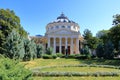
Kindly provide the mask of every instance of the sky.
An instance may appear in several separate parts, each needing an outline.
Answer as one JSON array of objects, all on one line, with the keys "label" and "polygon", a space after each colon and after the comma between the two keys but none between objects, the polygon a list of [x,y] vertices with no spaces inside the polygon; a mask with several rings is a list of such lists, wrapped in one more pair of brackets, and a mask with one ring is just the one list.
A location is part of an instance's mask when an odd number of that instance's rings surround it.
[{"label": "sky", "polygon": [[120,14],[120,0],[0,0],[0,8],[14,10],[14,11],[18,17],[19,15],[21,22],[21,24],[26,31],[30,33],[31,36],[38,35],[38,34],[43,35],[45,35],[46,29],[46,25],[50,22],[54,21],[62,12],[71,20],[74,21],[79,24],[80,28],[80,33],[83,34],[83,31],[86,29],[90,29],[94,36],[95,36],[97,32],[104,29],[105,30],[107,30],[111,28],[112,27],[113,15],[118,14]]}]

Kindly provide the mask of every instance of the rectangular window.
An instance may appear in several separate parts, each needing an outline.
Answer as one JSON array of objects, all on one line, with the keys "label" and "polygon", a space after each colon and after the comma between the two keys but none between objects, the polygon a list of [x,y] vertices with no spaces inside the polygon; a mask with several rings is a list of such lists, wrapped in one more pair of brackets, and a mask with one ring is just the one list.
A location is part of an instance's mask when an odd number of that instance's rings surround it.
[{"label": "rectangular window", "polygon": [[65,26],[62,26],[62,28],[65,28]]}]

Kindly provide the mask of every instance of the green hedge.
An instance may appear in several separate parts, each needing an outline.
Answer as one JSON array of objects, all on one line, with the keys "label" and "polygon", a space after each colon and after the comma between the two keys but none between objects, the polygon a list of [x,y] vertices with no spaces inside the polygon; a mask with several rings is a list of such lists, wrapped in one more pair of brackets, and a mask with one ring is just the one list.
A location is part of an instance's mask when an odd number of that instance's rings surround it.
[{"label": "green hedge", "polygon": [[57,55],[55,54],[47,55],[49,54],[43,54],[42,57],[44,59],[56,59],[57,57]]},{"label": "green hedge", "polygon": [[33,76],[53,76],[57,77],[58,76],[93,76],[97,77],[98,76],[120,76],[120,73],[118,72],[40,72],[41,69],[46,68],[60,67],[95,67],[108,68],[118,69],[119,71],[120,67],[119,66],[115,66],[103,65],[95,65],[91,64],[91,65],[84,64],[81,64],[77,65],[68,65],[56,66],[52,66],[46,67],[48,66],[44,67],[41,67],[33,69],[32,68]]},{"label": "green hedge", "polygon": [[63,76],[80,76],[78,77],[83,76],[92,76],[96,77],[101,76],[119,76],[120,74],[116,72],[99,72],[91,73],[93,72],[89,73],[91,72],[87,73],[89,72],[33,72],[33,76],[52,76],[56,77]]}]

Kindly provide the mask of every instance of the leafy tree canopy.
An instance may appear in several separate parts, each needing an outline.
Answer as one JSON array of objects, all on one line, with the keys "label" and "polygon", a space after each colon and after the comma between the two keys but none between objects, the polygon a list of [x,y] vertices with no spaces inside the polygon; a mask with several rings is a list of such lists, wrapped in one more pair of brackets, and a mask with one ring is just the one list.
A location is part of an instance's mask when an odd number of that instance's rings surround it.
[{"label": "leafy tree canopy", "polygon": [[21,35],[19,36],[27,37],[27,33],[23,28],[20,23],[20,18],[17,16],[16,15],[13,10],[5,9],[7,10],[3,9],[0,9],[0,45],[1,43],[0,48],[0,53],[3,53],[5,50],[4,44],[5,46],[7,36],[11,33],[13,29]]}]

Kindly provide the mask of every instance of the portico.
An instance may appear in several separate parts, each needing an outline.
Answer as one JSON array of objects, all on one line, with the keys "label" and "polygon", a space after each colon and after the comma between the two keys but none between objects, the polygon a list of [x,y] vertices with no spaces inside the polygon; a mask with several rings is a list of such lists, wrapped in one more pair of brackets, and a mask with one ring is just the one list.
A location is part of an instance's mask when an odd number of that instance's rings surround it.
[{"label": "portico", "polygon": [[54,49],[54,53],[63,53],[64,54],[65,53],[65,49],[68,49],[68,53],[70,54],[74,54],[77,53],[75,54],[79,53],[79,38],[69,37],[49,37],[48,40],[48,47],[53,47]]}]

